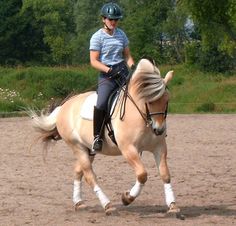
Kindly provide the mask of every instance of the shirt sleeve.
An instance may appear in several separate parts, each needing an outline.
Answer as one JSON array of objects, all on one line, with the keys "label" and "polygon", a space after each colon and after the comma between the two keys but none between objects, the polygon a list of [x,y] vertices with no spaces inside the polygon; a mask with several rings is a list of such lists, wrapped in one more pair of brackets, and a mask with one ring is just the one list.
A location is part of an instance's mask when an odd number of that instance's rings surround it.
[{"label": "shirt sleeve", "polygon": [[90,45],[89,50],[92,51],[90,50],[99,51],[101,50],[101,46],[100,37],[98,34],[99,33],[94,33],[96,34],[93,34],[90,40]]},{"label": "shirt sleeve", "polygon": [[121,30],[123,37],[123,43],[125,49],[129,44],[129,40],[127,36],[124,31]]}]

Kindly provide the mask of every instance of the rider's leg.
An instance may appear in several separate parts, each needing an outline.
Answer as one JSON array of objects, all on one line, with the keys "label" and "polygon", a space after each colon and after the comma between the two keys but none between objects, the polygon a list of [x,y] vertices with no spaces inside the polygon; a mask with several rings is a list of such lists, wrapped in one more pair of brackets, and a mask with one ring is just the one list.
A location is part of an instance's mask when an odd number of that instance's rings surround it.
[{"label": "rider's leg", "polygon": [[96,106],[94,109],[94,119],[93,123],[94,135],[94,140],[91,154],[94,154],[102,149],[102,145],[103,141],[102,141],[104,130],[106,117],[107,103],[110,96],[113,91],[116,87],[117,86],[115,82],[105,77],[100,76],[98,84],[98,87],[97,91],[98,97]]},{"label": "rider's leg", "polygon": [[105,122],[105,118],[106,114],[105,110],[94,107],[93,127],[94,131],[94,140],[92,149],[94,152],[99,151],[103,148],[102,147],[103,139],[102,141],[104,130]]}]

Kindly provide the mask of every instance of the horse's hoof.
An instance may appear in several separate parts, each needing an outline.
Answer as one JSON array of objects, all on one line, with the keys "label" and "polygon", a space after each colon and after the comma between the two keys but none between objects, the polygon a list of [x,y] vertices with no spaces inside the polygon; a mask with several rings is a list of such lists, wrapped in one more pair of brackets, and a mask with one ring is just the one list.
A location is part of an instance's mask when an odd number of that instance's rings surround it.
[{"label": "horse's hoof", "polygon": [[180,212],[180,208],[177,207],[176,203],[172,202],[174,203],[171,203],[169,208],[168,213],[179,213]]},{"label": "horse's hoof", "polygon": [[129,195],[129,191],[127,191],[123,193],[121,198],[122,200],[123,205],[127,206],[128,205],[134,201],[135,199],[135,198]]},{"label": "horse's hoof", "polygon": [[87,209],[87,205],[85,204],[81,201],[77,203],[76,203],[74,207],[76,212],[77,211],[78,211]]},{"label": "horse's hoof", "polygon": [[185,220],[185,215],[181,214],[180,210],[175,203],[171,203],[171,204],[168,211],[167,210],[167,215],[170,216],[176,217],[176,218],[181,220]]},{"label": "horse's hoof", "polygon": [[107,204],[107,206],[105,208],[105,214],[108,216],[112,215],[116,215],[117,217],[118,213],[118,212],[116,208],[111,206],[111,204]]}]

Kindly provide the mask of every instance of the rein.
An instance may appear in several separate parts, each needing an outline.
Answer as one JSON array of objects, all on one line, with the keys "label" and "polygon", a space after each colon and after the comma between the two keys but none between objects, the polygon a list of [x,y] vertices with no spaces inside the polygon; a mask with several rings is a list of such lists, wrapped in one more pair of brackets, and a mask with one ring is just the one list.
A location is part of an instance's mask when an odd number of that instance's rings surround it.
[{"label": "rein", "polygon": [[149,127],[153,122],[151,117],[157,115],[163,115],[165,119],[166,119],[168,112],[168,102],[166,108],[164,112],[150,112],[149,108],[148,107],[148,103],[145,103],[145,105],[146,113],[142,112],[138,106],[135,102],[131,95],[128,92],[128,87],[129,83],[128,82],[125,88],[124,87],[120,88],[122,89],[124,93],[121,105],[120,115],[120,119],[123,120],[124,118],[126,108],[126,104],[127,98],[129,98],[136,108],[140,114],[144,121],[147,127]]},{"label": "rein", "polygon": [[128,82],[124,90],[123,86],[122,89],[124,93],[124,94],[121,105],[120,115],[120,119],[123,120],[125,114],[126,104],[127,98],[129,98],[136,108],[140,114],[142,118],[143,118],[146,123],[147,127],[149,124],[149,122],[147,120],[147,115],[141,111],[139,107],[137,105],[132,97],[128,92]]}]

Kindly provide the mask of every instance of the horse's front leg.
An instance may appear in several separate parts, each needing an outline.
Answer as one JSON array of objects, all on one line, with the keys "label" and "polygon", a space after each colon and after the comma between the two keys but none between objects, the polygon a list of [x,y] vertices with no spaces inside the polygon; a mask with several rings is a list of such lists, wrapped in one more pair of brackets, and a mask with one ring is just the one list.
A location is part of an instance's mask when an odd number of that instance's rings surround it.
[{"label": "horse's front leg", "polygon": [[171,178],[169,170],[167,163],[167,146],[165,141],[163,141],[163,143],[154,153],[155,160],[158,168],[159,170],[160,176],[164,184],[164,188],[165,198],[166,203],[169,209],[168,212],[174,212],[176,213],[180,211],[181,210],[177,207],[174,194],[171,183]]},{"label": "horse's front leg", "polygon": [[127,191],[122,194],[122,201],[124,205],[128,205],[136,199],[139,195],[144,185],[147,180],[147,173],[142,162],[137,150],[135,147],[130,145],[129,147],[125,149],[126,150],[122,152],[123,156],[127,159],[128,162],[135,171],[136,177],[136,182],[134,186],[132,187],[130,191]]}]

